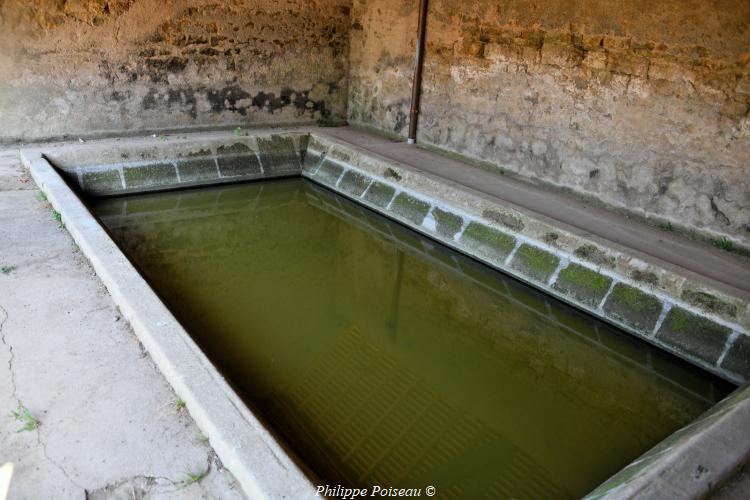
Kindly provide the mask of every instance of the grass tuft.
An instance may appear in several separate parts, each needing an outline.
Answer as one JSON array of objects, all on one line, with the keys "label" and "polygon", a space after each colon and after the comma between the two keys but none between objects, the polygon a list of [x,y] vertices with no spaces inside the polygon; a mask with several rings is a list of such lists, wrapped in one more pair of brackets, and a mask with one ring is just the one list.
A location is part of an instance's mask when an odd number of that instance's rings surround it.
[{"label": "grass tuft", "polygon": [[28,409],[21,404],[19,404],[16,410],[11,411],[10,415],[16,420],[23,423],[23,425],[17,432],[31,431],[37,429],[41,425],[40,421],[31,414]]},{"label": "grass tuft", "polygon": [[38,196],[39,200],[43,202],[47,202],[48,200],[47,194],[41,191],[40,191]]},{"label": "grass tuft", "polygon": [[712,240],[712,244],[717,248],[727,251],[733,251],[733,242],[725,237],[723,237],[718,239]]},{"label": "grass tuft", "polygon": [[53,210],[52,213],[53,218],[59,223],[58,226],[60,229],[64,229],[65,225],[63,221],[62,223],[62,218],[60,212]]},{"label": "grass tuft", "polygon": [[0,272],[5,275],[9,275],[9,274],[17,269],[17,267],[13,265],[9,265],[11,266],[4,266],[0,267]]},{"label": "grass tuft", "polygon": [[209,473],[209,469],[207,468],[203,470],[195,470],[189,469],[185,471],[185,478],[182,482],[183,488],[199,482]]},{"label": "grass tuft", "polygon": [[182,412],[186,410],[186,405],[185,401],[180,398],[178,398],[178,399],[174,401],[174,405],[175,409],[179,412]]},{"label": "grass tuft", "polygon": [[671,222],[667,222],[659,224],[659,228],[665,231],[673,232],[674,230],[674,228]]},{"label": "grass tuft", "polygon": [[241,136],[242,132],[242,131],[241,127],[237,126],[233,131],[235,136]]}]

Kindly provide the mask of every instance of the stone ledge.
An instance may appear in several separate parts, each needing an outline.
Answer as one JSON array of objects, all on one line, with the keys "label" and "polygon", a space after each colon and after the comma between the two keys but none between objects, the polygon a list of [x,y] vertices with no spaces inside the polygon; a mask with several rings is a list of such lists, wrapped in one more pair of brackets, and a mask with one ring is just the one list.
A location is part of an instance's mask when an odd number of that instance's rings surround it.
[{"label": "stone ledge", "polygon": [[[663,348],[728,380],[744,384],[750,371],[746,342],[750,337],[748,313],[750,305],[741,299],[713,290],[705,291],[706,285],[692,282],[670,270],[647,264],[605,245],[601,241],[574,234],[548,220],[491,201],[461,186],[417,171],[407,166],[361,150],[344,142],[313,133],[302,168],[302,175],[441,242],[518,278],[558,298]],[[356,178],[361,189],[354,191],[342,187],[343,178]],[[680,310],[695,319],[684,322],[674,320]],[[700,293],[684,293],[699,288]]]}]

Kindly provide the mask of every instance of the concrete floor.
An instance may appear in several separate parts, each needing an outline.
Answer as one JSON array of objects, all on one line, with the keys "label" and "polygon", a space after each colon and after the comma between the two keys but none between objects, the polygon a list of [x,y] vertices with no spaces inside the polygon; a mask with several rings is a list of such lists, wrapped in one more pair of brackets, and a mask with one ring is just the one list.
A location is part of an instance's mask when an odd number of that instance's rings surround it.
[{"label": "concrete floor", "polygon": [[[0,359],[0,463],[13,462],[15,469],[10,490],[10,499],[92,499],[107,498],[230,499],[245,498],[234,478],[221,464],[188,413],[175,407],[177,398],[129,328],[107,292],[66,231],[58,227],[48,204],[41,200],[33,181],[23,171],[15,150],[0,150]],[[9,415],[22,403],[41,424],[36,430],[17,432],[24,425]],[[209,471],[200,481],[189,484],[188,472]]]}]

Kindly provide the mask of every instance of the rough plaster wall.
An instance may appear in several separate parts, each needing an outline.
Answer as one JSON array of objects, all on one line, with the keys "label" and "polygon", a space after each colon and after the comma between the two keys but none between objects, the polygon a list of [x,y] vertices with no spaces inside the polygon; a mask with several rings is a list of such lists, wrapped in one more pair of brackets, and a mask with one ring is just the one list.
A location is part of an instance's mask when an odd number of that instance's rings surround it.
[{"label": "rough plaster wall", "polygon": [[[458,0],[431,0],[430,5],[419,139],[490,163],[521,176],[596,197],[607,204],[698,229],[706,235],[729,235],[737,242],[750,246],[750,1],[665,0],[583,1],[480,0],[469,3]],[[354,0],[351,37],[349,121],[406,134],[418,2],[410,0]]]},{"label": "rough plaster wall", "polygon": [[34,0],[0,0],[0,142],[134,129],[235,124],[307,122],[346,116],[350,0]]}]

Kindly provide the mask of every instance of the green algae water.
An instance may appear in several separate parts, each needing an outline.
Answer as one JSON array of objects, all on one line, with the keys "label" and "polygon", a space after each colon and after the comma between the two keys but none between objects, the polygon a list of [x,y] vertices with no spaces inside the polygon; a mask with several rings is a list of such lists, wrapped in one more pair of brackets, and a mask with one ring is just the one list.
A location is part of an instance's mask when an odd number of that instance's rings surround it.
[{"label": "green algae water", "polygon": [[92,206],[105,227],[239,394],[320,478],[320,484],[418,488],[434,485],[438,498],[575,498],[585,494],[668,435],[693,420],[731,390],[733,386],[347,200],[299,178],[102,200]]}]

